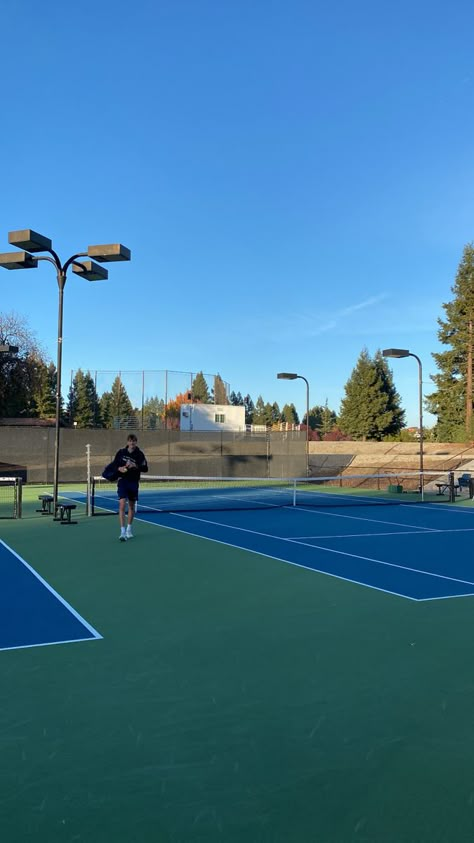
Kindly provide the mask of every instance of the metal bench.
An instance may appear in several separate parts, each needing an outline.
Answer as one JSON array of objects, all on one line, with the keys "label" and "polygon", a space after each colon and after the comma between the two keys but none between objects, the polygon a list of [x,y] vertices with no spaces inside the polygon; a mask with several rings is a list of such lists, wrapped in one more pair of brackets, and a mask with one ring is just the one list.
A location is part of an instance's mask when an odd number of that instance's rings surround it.
[{"label": "metal bench", "polygon": [[40,500],[42,505],[41,509],[37,509],[36,512],[43,514],[51,515],[52,513],[53,496],[48,494],[38,495],[38,500]]},{"label": "metal bench", "polygon": [[54,520],[59,522],[63,524],[71,525],[79,523],[76,521],[72,521],[71,516],[72,510],[75,510],[77,505],[69,503],[57,503],[56,514]]},{"label": "metal bench", "polygon": [[[434,484],[438,487],[438,495],[444,495],[447,490],[449,492],[451,485],[449,482],[442,482]],[[454,484],[453,487],[455,496],[460,494],[460,488],[459,484]]]}]

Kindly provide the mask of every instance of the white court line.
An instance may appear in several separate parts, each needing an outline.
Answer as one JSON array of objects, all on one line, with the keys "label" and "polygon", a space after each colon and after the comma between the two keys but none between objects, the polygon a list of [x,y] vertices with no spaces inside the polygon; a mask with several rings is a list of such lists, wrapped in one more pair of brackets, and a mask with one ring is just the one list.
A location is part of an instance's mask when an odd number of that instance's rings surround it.
[{"label": "white court line", "polygon": [[[29,570],[30,573],[60,602],[92,635],[93,639],[102,639],[103,636],[96,630],[44,579],[25,560],[8,545],[4,541],[0,539],[0,544]],[[18,647],[8,647],[0,648],[0,650],[16,649],[20,649],[32,646],[46,646],[54,644],[73,643],[78,640],[83,641],[88,641],[92,639],[86,638],[84,639],[78,639],[40,643],[31,645],[21,645]]]},{"label": "white court line", "polygon": [[409,535],[428,535],[431,533],[451,533],[474,532],[474,527],[466,528],[431,529],[429,532],[423,528],[416,530],[416,529],[405,531],[395,531],[375,533],[359,533],[355,534],[313,535],[294,536],[294,540],[309,539],[336,539],[351,538],[366,537],[373,538],[390,536]]},{"label": "white court line", "polygon": [[[296,506],[291,508],[293,510],[310,515],[319,515],[338,518],[342,518],[359,521],[367,521],[371,523],[384,524],[392,526],[412,527],[417,530],[423,530],[427,532],[439,532],[436,528],[423,527],[422,525],[415,525],[389,520],[385,520],[376,518],[372,518],[354,515],[348,515],[341,513],[328,512],[325,510],[312,510]],[[417,508],[421,505],[418,503]]]},{"label": "white court line", "polygon": [[[431,600],[460,598],[474,596],[474,593],[448,595],[437,598],[416,598],[409,595],[376,586],[362,581],[323,570],[269,554],[226,541],[193,533],[188,530],[146,520],[137,515],[134,520],[168,530],[173,530],[185,535],[191,535],[201,539],[248,552],[338,579],[416,602]],[[179,517],[212,525],[214,527],[222,527],[291,543],[298,544],[327,552],[350,557],[420,574],[425,576],[474,586],[474,582],[458,579],[384,561],[333,549],[305,543],[257,531],[217,522],[182,513],[170,512],[156,514]],[[419,531],[423,534],[444,531],[428,528]],[[359,519],[355,520],[368,520],[378,523],[377,519]],[[106,510],[114,514],[114,510]],[[350,518],[355,518],[355,516],[346,516]],[[333,515],[337,514],[327,513]]]},{"label": "white court line", "polygon": [[224,527],[224,528],[261,536],[275,540],[319,550],[324,552],[331,553],[374,563],[431,577],[474,586],[474,581],[460,579],[422,570],[361,555],[307,543],[258,531],[226,524],[223,525],[207,519],[199,518],[182,513],[171,513],[171,515],[203,523],[210,524],[214,527]]}]

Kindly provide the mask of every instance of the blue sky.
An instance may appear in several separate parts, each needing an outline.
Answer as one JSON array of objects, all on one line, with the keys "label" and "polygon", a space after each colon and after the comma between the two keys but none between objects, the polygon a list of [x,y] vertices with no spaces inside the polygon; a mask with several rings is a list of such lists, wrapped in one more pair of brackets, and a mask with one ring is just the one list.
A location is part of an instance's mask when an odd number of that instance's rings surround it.
[{"label": "blue sky", "polygon": [[[474,6],[467,2],[351,2],[172,0],[133,3],[81,0],[74,4],[6,0],[2,6],[2,95],[0,243],[8,251],[7,231],[30,227],[50,237],[63,258],[91,243],[122,242],[132,249],[133,263],[110,266],[109,282],[90,284],[71,275],[65,290],[63,365],[66,379],[70,370],[161,370],[219,372],[235,391],[281,404],[292,402],[305,413],[305,383],[276,381],[277,371],[296,371],[310,380],[310,405],[325,403],[337,411],[345,386],[362,348],[407,347],[422,358],[426,393],[431,391],[430,374],[436,371],[430,352],[439,350],[436,321],[450,293],[464,245],[474,239],[473,50]],[[56,356],[57,294],[53,268],[45,264],[35,271],[2,274],[1,311],[24,315],[54,361]],[[393,361],[392,370],[410,425],[418,422],[417,362],[410,360]]]}]

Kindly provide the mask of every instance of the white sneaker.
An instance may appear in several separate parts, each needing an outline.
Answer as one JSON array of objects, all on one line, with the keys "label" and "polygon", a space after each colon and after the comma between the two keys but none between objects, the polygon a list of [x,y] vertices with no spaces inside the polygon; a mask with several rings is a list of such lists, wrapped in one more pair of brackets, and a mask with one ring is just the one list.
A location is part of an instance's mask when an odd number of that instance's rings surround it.
[{"label": "white sneaker", "polygon": [[127,528],[125,536],[126,536],[126,539],[130,539],[134,537],[132,532],[131,528]]},{"label": "white sneaker", "polygon": [[125,542],[127,540],[127,536],[126,536],[125,532],[124,532],[120,534],[119,539],[121,542]]}]

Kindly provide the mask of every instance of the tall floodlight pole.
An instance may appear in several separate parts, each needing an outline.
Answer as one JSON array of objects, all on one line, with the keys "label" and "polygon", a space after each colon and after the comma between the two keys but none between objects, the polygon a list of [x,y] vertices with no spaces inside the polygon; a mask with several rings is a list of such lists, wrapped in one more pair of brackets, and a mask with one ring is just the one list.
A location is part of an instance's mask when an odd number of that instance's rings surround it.
[{"label": "tall floodlight pole", "polygon": [[417,360],[418,368],[419,417],[419,464],[420,478],[419,482],[420,490],[420,494],[423,490],[423,453],[424,445],[423,422],[423,386],[422,363],[419,357],[415,354],[406,349],[391,348],[381,351],[384,357],[397,359],[411,356]]},{"label": "tall floodlight pole", "polygon": [[[37,268],[39,261],[48,261],[55,267],[57,279],[59,300],[58,305],[57,354],[56,379],[55,445],[54,452],[53,502],[53,510],[56,517],[58,506],[61,396],[62,353],[63,341],[63,300],[68,268],[72,267],[74,273],[89,281],[106,280],[109,272],[98,264],[118,261],[128,261],[132,258],[130,250],[121,244],[92,245],[84,252],[79,252],[62,262],[52,247],[52,240],[32,230],[9,231],[9,243],[22,251],[0,254],[0,267],[10,270],[33,268]],[[92,260],[86,261],[78,261],[84,257],[95,258],[98,263]],[[37,254],[47,252],[47,255]]]},{"label": "tall floodlight pole", "polygon": [[309,476],[309,382],[304,376],[294,373],[282,372],[277,374],[277,379],[291,380],[296,379],[301,379],[305,381],[306,385],[306,475]]}]

